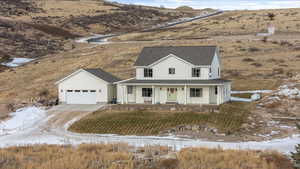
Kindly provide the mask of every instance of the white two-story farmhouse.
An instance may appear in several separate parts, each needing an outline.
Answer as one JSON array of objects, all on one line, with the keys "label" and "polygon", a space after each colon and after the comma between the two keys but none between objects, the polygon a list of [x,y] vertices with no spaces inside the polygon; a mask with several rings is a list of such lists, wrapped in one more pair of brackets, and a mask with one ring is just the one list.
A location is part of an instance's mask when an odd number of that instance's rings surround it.
[{"label": "white two-story farmhouse", "polygon": [[214,46],[173,46],[171,47],[147,47],[142,50],[135,64],[136,72],[136,77],[131,79],[118,82],[117,93],[118,102],[124,104],[138,103],[161,104],[171,103],[186,104],[221,104],[230,100],[231,85],[230,81],[221,79],[221,66],[218,47]]},{"label": "white two-story farmhouse", "polygon": [[173,46],[171,47],[147,47],[142,50],[135,64],[136,73],[136,77],[128,80],[121,80],[114,76],[100,69],[81,69],[64,78],[56,83],[58,86],[58,94],[60,102],[70,104],[88,104],[107,103],[117,101],[118,103],[127,104],[180,104],[221,104],[230,100],[231,85],[230,81],[221,79],[221,64],[217,46]]}]

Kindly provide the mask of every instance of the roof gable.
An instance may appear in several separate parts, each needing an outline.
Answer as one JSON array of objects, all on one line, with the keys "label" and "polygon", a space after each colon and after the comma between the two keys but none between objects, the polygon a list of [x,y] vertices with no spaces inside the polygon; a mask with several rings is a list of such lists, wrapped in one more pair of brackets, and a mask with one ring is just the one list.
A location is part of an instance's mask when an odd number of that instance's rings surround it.
[{"label": "roof gable", "polygon": [[135,66],[147,66],[152,64],[171,54],[176,55],[177,57],[182,59],[196,66],[207,65],[211,65],[213,59],[217,51],[217,47],[215,46],[171,46],[167,47],[145,47],[140,54],[135,64]]},{"label": "roof gable", "polygon": [[104,71],[101,69],[80,69],[76,71],[62,79],[56,82],[55,84],[58,84],[66,80],[83,71],[84,71],[90,74],[95,77],[100,79],[108,83],[113,83],[119,81],[120,81],[120,79],[114,76],[109,73]]},{"label": "roof gable", "polygon": [[190,63],[185,60],[182,59],[173,54],[170,54],[160,59],[149,65],[147,66],[151,67],[160,63],[168,59],[169,58],[173,57],[174,58],[180,61],[193,66],[194,65]]}]

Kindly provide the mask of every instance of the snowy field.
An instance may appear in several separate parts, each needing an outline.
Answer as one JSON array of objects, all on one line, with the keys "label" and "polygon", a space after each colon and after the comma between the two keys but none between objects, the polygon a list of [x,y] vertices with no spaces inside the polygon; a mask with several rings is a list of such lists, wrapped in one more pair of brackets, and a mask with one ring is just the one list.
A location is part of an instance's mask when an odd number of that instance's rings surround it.
[{"label": "snowy field", "polygon": [[124,142],[136,146],[155,145],[168,146],[172,147],[176,150],[186,147],[208,147],[215,148],[220,147],[226,149],[242,149],[265,150],[275,150],[287,154],[294,150],[295,145],[300,143],[300,135],[295,135],[282,139],[277,139],[268,141],[256,142],[226,142],[208,141],[196,139],[188,139],[171,136],[167,137],[149,136],[124,136],[109,134],[79,134],[70,132],[66,130],[67,127],[80,118],[81,117],[75,117],[61,126],[55,126],[49,127],[47,122],[52,118],[59,115],[60,111],[55,114],[48,114],[48,112],[52,110],[46,111],[42,108],[34,107],[28,107],[26,108],[20,109],[12,113],[12,117],[10,120],[0,123],[1,127],[0,133],[0,147],[18,146],[36,144],[59,144],[57,145],[70,144],[75,145],[83,143],[117,143]]}]

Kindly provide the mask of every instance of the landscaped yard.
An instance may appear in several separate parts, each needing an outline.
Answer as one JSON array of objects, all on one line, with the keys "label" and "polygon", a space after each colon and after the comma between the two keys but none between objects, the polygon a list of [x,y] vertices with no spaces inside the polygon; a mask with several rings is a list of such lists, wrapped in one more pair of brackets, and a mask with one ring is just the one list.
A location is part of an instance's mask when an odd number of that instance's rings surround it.
[{"label": "landscaped yard", "polygon": [[241,126],[246,120],[249,114],[250,103],[229,103],[221,106],[219,112],[172,112],[144,111],[131,111],[127,112],[123,111],[112,111],[108,110],[95,112],[80,120],[74,123],[69,129],[74,132],[85,133],[115,134],[128,135],[156,135],[161,131],[181,125],[193,125],[206,124],[212,127],[215,127],[224,132],[229,133],[235,132],[239,130]]}]

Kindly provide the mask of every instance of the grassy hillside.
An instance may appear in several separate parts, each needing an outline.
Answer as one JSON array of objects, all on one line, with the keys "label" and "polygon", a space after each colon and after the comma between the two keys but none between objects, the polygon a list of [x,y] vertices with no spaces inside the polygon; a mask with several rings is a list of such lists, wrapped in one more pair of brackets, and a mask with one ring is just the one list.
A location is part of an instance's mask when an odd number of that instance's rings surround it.
[{"label": "grassy hillside", "polygon": [[165,147],[155,147],[135,148],[125,145],[100,145],[88,145],[70,146],[41,146],[15,147],[3,149],[0,149],[0,169],[33,169],[37,168],[50,169],[97,169],[101,168],[106,169],[188,169],[198,168],[213,169],[226,169],[224,168],[237,169],[292,169],[292,166],[288,158],[275,152],[247,151],[213,149],[199,148],[186,148],[177,153],[175,153]]},{"label": "grassy hillside", "polygon": [[300,58],[299,57],[300,53],[295,42],[291,43],[293,45],[287,45],[284,43],[256,41],[251,42],[245,41],[236,41],[228,43],[227,41],[217,42],[219,41],[201,41],[180,40],[176,41],[164,41],[108,44],[100,46],[96,46],[85,44],[75,44],[76,48],[59,54],[49,55],[45,58],[22,67],[12,69],[11,71],[1,72],[0,81],[4,89],[0,94],[0,102],[28,102],[30,99],[37,100],[40,92],[46,89],[49,91],[52,98],[56,98],[56,87],[54,84],[56,81],[79,68],[95,68],[99,67],[114,74],[123,79],[133,77],[135,73],[133,65],[140,51],[146,46],[169,45],[217,45],[221,47],[221,52],[224,77],[233,80],[233,90],[270,89],[275,89],[280,83],[281,79],[288,77],[299,71]]},{"label": "grassy hillside", "polygon": [[[196,21],[184,24],[171,28],[162,30],[158,33],[159,32],[151,32],[137,33],[127,34],[122,36],[117,39],[122,40],[147,40],[170,39],[208,39],[216,37],[219,37],[219,40],[223,40],[227,37],[232,38],[229,40],[239,40],[244,39],[251,40],[249,39],[260,38],[253,36],[258,33],[267,32],[267,26],[272,23],[276,29],[276,36],[270,38],[275,38],[279,40],[283,38],[297,40],[300,35],[300,25],[299,21],[300,13],[300,8],[296,8],[294,9],[287,9],[267,10],[245,11],[231,11],[219,16],[212,17],[200,22]],[[268,14],[274,14],[275,16],[272,21]]]},{"label": "grassy hillside", "polygon": [[113,33],[128,32],[141,29],[146,27],[173,20],[178,18],[192,16],[200,11],[194,11],[184,12],[157,8],[143,7],[131,5],[125,5],[92,0],[77,1],[61,0],[55,0],[39,1],[33,0],[29,1],[21,0],[5,0],[0,2],[0,62],[8,61],[13,57],[21,57],[38,58],[46,55],[60,52],[64,50],[69,50],[65,47],[70,45],[68,40],[89,34],[98,33],[98,34]]}]

